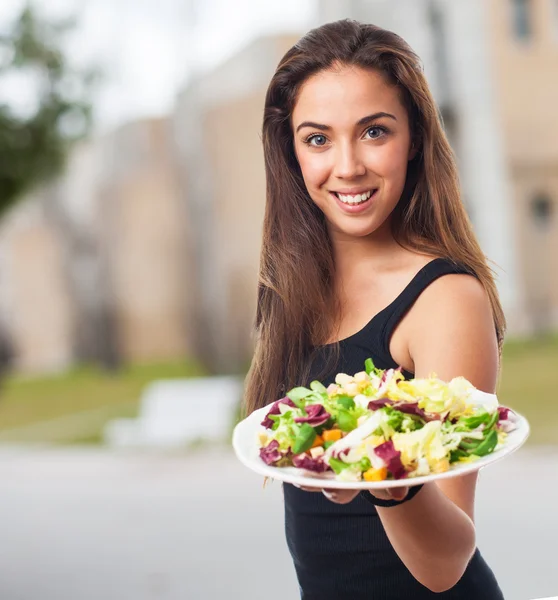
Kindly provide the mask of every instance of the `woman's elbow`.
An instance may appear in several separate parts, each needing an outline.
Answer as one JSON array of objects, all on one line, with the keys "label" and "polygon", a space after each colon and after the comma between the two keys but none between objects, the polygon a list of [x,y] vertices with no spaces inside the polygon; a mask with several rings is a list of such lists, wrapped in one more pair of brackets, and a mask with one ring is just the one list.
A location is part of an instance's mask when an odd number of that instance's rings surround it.
[{"label": "woman's elbow", "polygon": [[442,593],[450,590],[460,581],[462,574],[460,577],[456,578],[445,579],[433,582],[428,585],[425,585],[431,592],[436,593]]},{"label": "woman's elbow", "polygon": [[464,573],[465,569],[455,572],[449,572],[447,569],[444,573],[440,572],[432,577],[418,579],[419,582],[430,591],[434,593],[443,593],[453,588],[460,580]]},{"label": "woman's elbow", "polygon": [[465,555],[463,559],[454,562],[450,565],[447,564],[443,565],[431,572],[431,576],[419,581],[433,593],[443,593],[453,588],[462,578],[476,549],[476,545],[473,545],[469,552]]}]

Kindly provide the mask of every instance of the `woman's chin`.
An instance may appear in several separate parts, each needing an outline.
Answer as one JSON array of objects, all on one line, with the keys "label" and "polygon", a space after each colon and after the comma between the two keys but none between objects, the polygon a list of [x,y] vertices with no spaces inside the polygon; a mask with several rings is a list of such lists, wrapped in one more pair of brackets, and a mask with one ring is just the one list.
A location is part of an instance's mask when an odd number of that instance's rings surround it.
[{"label": "woman's chin", "polygon": [[340,222],[330,224],[330,230],[333,235],[354,238],[364,238],[373,234],[378,228],[378,224],[375,222],[360,223],[356,222],[352,223]]}]

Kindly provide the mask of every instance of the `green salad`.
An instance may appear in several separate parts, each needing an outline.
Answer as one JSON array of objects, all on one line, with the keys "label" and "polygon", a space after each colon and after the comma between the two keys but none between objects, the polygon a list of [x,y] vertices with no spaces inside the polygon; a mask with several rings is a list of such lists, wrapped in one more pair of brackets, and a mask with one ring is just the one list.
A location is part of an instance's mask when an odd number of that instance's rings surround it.
[{"label": "green salad", "polygon": [[449,470],[454,463],[475,460],[494,451],[516,427],[517,417],[511,409],[499,405],[497,396],[478,390],[462,376],[445,383],[434,375],[428,378],[406,380],[400,369],[379,370],[368,358],[364,370],[352,376],[340,372],[327,388],[317,380],[308,387],[295,387],[269,407],[259,435],[260,457],[266,464],[279,467],[290,466],[318,473],[332,472],[336,479],[347,481],[378,481],[428,475]]}]

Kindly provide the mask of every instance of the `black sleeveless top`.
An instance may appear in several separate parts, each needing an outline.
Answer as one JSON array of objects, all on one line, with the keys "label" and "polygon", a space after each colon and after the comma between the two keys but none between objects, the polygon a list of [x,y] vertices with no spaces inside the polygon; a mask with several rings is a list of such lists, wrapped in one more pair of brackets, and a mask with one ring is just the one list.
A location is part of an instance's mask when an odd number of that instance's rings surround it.
[{"label": "black sleeveless top", "polygon": [[[452,589],[442,593],[434,593],[420,583],[413,577],[390,544],[374,505],[367,500],[368,492],[362,492],[351,503],[343,505],[332,503],[320,493],[307,492],[284,483],[285,525],[287,544],[293,560],[303,600],[487,600],[503,600],[503,596],[492,572],[477,549],[462,578]],[[398,366],[390,355],[389,346],[390,338],[396,326],[424,289],[439,276],[452,273],[469,273],[466,269],[447,260],[438,258],[432,261],[420,270],[401,294],[387,307],[375,316],[361,331],[340,341],[340,354],[338,364],[322,381],[326,386],[333,381],[337,372],[352,374],[364,370],[364,361],[370,356],[378,368],[394,368]],[[300,383],[307,386],[322,370],[328,346],[318,348],[312,363],[308,381]]]}]

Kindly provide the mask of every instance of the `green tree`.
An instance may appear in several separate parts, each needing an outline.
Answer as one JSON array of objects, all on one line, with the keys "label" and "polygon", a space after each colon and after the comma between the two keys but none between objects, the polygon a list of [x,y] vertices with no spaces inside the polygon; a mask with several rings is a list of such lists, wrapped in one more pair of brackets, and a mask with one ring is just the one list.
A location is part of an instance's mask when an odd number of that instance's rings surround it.
[{"label": "green tree", "polygon": [[92,111],[89,99],[99,73],[92,69],[77,69],[69,64],[62,47],[64,37],[76,26],[73,20],[51,23],[41,18],[29,4],[6,32],[0,32],[0,87],[3,78],[17,72],[31,78],[37,89],[35,108],[24,115],[18,107],[0,103],[0,215],[24,194],[36,186],[56,177],[63,169],[68,152],[74,142],[82,138],[90,131]]}]

